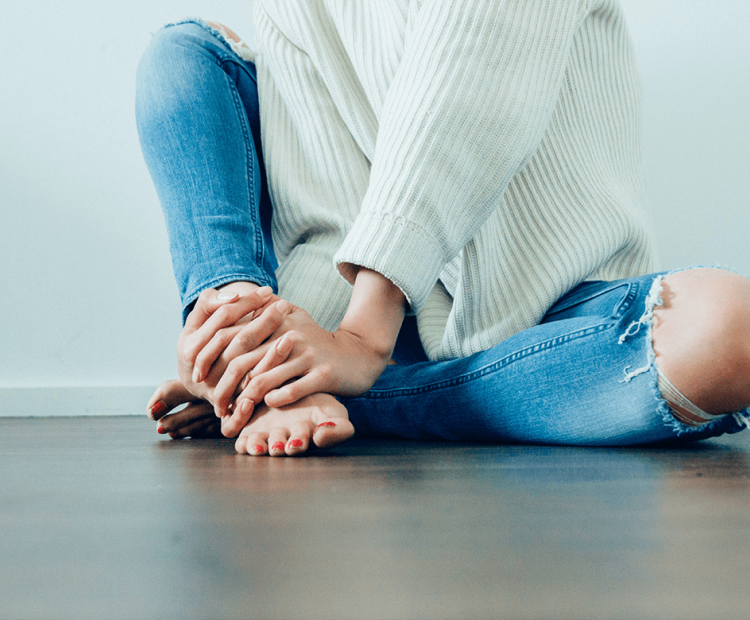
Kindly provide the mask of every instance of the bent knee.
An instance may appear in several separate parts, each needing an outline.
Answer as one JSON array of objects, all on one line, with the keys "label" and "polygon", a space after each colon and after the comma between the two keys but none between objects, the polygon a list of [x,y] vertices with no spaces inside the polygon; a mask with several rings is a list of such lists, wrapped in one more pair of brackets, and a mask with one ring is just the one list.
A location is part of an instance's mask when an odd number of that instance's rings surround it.
[{"label": "bent knee", "polygon": [[719,269],[703,268],[674,273],[663,279],[662,304],[654,309],[653,342],[658,367],[681,393],[699,408],[710,414],[726,413],[746,408],[750,402],[750,280],[734,273]]}]

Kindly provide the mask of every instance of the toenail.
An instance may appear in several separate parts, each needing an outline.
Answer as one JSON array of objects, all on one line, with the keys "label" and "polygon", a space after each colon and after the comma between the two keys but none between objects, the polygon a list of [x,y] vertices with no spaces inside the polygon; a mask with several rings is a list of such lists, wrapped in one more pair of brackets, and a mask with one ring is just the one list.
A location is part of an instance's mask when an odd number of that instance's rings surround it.
[{"label": "toenail", "polygon": [[259,445],[256,445],[252,447],[255,452],[263,452],[264,450],[263,446]]},{"label": "toenail", "polygon": [[289,441],[289,446],[291,447],[298,448],[303,446],[303,444],[302,440],[298,439],[293,439]]},{"label": "toenail", "polygon": [[284,450],[284,449],[285,446],[283,442],[277,442],[273,444],[272,449],[275,450]]},{"label": "toenail", "polygon": [[149,409],[149,416],[152,419],[166,411],[166,405],[163,401],[159,401]]},{"label": "toenail", "polygon": [[317,428],[326,427],[335,427],[336,425],[334,422],[328,421],[318,425]]},{"label": "toenail", "polygon": [[168,432],[166,428],[162,426],[158,426],[160,427],[157,427],[157,432],[160,434],[165,434]]}]

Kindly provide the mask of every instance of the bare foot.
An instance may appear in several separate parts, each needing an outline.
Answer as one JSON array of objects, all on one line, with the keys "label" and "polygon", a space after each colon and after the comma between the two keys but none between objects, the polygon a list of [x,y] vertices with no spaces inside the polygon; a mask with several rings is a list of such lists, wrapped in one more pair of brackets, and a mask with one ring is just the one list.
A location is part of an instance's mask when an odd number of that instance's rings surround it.
[{"label": "bare foot", "polygon": [[[256,408],[251,419],[241,431],[235,444],[235,448],[238,453],[256,456],[268,455],[273,456],[293,456],[301,454],[308,450],[311,442],[319,448],[330,448],[350,438],[354,433],[354,428],[349,420],[346,408],[333,397],[327,394],[315,394],[304,398],[293,404],[278,408],[270,408],[263,403]],[[226,426],[231,423],[231,418],[225,418],[222,422],[222,431],[226,436],[232,429]]]},{"label": "bare foot", "polygon": [[[188,437],[198,438],[221,437],[220,421],[216,418],[213,407],[207,401],[196,399],[184,386],[180,380],[172,380],[159,386],[147,404],[147,415],[158,423],[157,430],[160,434],[169,434],[172,439],[182,439]],[[188,407],[174,413],[168,413],[186,402]]]},{"label": "bare foot", "polygon": [[[158,422],[157,431],[162,434],[169,434],[173,439],[215,437],[225,436],[230,437],[238,436],[235,446],[238,453],[257,456],[268,455],[275,456],[298,455],[307,451],[311,443],[320,448],[330,448],[350,438],[354,433],[354,428],[349,420],[346,408],[333,397],[327,394],[315,394],[304,398],[296,403],[279,408],[270,408],[263,404],[256,407],[250,420],[243,428],[239,423],[237,415],[227,416],[220,421],[215,415],[213,407],[207,401],[196,399],[178,379],[162,383],[147,404],[148,417]],[[186,402],[188,407],[175,413],[168,413]]]}]

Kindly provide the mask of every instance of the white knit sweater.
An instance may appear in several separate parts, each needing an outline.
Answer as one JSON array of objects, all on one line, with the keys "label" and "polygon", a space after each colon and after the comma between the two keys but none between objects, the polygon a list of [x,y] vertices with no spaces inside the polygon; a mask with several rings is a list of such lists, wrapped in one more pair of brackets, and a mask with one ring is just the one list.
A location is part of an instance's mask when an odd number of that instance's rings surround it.
[{"label": "white knit sweater", "polygon": [[616,0],[255,0],[255,15],[262,137],[273,207],[273,235],[280,264],[278,275],[282,297],[308,310],[320,326],[335,330],[347,307],[356,265],[376,270],[400,287],[417,317],[420,336],[430,360],[447,359],[476,353],[538,323],[556,299],[583,280],[631,277],[654,270],[652,246],[645,220],[641,156],[641,85],[622,12]]}]

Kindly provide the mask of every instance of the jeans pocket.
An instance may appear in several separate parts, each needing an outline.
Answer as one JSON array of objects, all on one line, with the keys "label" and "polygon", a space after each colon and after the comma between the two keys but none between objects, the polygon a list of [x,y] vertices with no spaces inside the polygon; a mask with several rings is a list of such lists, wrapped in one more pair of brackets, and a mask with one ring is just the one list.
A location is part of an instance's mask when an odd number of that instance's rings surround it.
[{"label": "jeans pocket", "polygon": [[612,318],[619,316],[623,310],[623,304],[629,296],[631,289],[631,281],[620,280],[615,282],[603,281],[589,281],[581,283],[563,296],[549,309],[542,322],[550,322],[568,318],[588,316],[598,316]]}]

